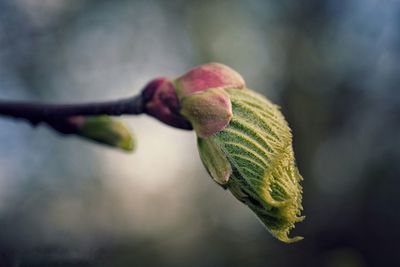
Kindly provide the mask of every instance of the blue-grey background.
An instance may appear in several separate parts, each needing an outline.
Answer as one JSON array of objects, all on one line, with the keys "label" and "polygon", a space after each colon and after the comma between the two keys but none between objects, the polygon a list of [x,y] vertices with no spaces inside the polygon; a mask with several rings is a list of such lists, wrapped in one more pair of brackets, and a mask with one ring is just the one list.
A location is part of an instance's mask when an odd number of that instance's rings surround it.
[{"label": "blue-grey background", "polygon": [[306,220],[297,226],[294,233],[306,237],[303,241],[289,245],[278,242],[268,233],[249,210],[211,180],[200,162],[193,133],[170,128],[146,116],[123,118],[137,136],[137,149],[132,155],[70,137],[61,137],[45,127],[32,128],[24,122],[0,118],[0,266],[295,266],[396,266],[400,249],[400,88],[400,1],[392,0],[221,1],[43,0],[0,0],[0,98],[56,102],[77,102],[118,98],[135,94],[151,79],[158,76],[176,77],[193,66],[212,61],[224,63],[239,71],[245,78],[249,87],[262,93],[280,105],[294,132],[294,148],[300,170],[304,177],[304,203]]}]

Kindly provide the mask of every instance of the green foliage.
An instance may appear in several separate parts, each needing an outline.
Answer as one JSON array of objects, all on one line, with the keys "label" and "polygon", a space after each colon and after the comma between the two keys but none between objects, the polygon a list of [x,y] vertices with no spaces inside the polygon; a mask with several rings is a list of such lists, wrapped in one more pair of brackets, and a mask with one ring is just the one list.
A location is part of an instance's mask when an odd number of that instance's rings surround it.
[{"label": "green foliage", "polygon": [[[284,242],[293,242],[302,239],[302,237],[287,237],[296,222],[302,221],[304,217],[300,216],[301,211],[302,189],[299,183],[302,179],[296,166],[292,146],[292,137],[290,129],[277,106],[273,104],[262,96],[248,89],[224,89],[228,94],[232,103],[233,116],[229,124],[221,131],[205,139],[199,138],[199,149],[202,161],[213,178],[217,183],[230,190],[235,197],[249,207],[258,217],[275,237]],[[217,172],[218,169],[231,170],[229,179],[224,178],[228,171]],[[229,163],[229,166],[222,166]]]}]

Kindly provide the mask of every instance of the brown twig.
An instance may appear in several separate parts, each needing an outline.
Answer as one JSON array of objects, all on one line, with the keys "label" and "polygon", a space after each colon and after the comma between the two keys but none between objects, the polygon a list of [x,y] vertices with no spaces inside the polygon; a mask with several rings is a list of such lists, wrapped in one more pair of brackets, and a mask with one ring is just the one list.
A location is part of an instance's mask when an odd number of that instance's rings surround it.
[{"label": "brown twig", "polygon": [[101,102],[73,104],[55,104],[39,103],[15,101],[10,101],[0,100],[0,116],[4,116],[26,120],[35,126],[41,123],[46,123],[57,131],[64,134],[71,134],[76,133],[77,127],[77,122],[74,118],[85,116],[108,115],[115,116],[126,115],[138,115],[145,112],[142,94],[129,98],[111,101]]}]

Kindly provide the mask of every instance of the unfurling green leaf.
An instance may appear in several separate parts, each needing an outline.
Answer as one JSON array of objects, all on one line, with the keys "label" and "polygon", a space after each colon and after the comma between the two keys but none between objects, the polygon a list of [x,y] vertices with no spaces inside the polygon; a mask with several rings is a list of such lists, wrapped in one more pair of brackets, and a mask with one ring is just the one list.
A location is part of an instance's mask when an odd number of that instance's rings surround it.
[{"label": "unfurling green leaf", "polygon": [[300,185],[302,178],[296,166],[293,152],[291,131],[277,106],[273,104],[264,97],[246,88],[245,82],[239,73],[227,66],[217,63],[209,63],[195,67],[175,80],[159,78],[152,81],[144,89],[143,96],[146,103],[145,108],[146,113],[169,125],[184,129],[194,129],[198,138],[198,146],[201,159],[212,179],[225,189],[229,189],[235,197],[249,207],[275,237],[284,242],[292,242],[302,239],[302,237],[289,238],[289,233],[296,223],[303,220],[301,214],[302,189]]},{"label": "unfurling green leaf", "polygon": [[[302,179],[296,166],[292,146],[292,137],[291,132],[283,116],[277,106],[273,104],[262,96],[248,89],[223,89],[229,96],[232,106],[233,115],[228,125],[221,131],[205,139],[199,138],[199,150],[203,163],[212,177],[221,185],[229,189],[236,198],[245,204],[252,210],[275,237],[284,242],[293,242],[302,239],[302,237],[287,237],[296,222],[302,221],[304,217],[300,216],[301,211],[302,189],[299,183]],[[231,170],[231,174],[228,180],[224,177],[230,172],[226,170]]]},{"label": "unfurling green leaf", "polygon": [[110,146],[119,148],[128,151],[132,151],[134,148],[134,140],[132,135],[130,131],[123,123],[108,116],[95,116],[91,117],[87,117],[83,118],[83,122],[79,128],[78,135],[85,138],[104,144]]}]

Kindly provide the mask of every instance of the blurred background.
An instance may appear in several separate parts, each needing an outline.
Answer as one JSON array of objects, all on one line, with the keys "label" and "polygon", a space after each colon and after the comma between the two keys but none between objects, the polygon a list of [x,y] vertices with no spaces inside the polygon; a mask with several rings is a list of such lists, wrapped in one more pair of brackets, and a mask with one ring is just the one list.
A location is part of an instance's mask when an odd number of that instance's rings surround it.
[{"label": "blurred background", "polygon": [[0,98],[56,102],[75,102],[111,99],[135,95],[149,80],[158,76],[176,77],[193,66],[212,61],[227,64],[243,75],[249,87],[262,93],[280,105],[294,132],[294,148],[299,168],[304,177],[304,213],[307,219],[298,225],[292,234],[305,236],[305,240],[291,245],[281,243],[272,237],[249,210],[211,180],[200,162],[193,133],[170,128],[149,117],[122,117],[137,136],[137,149],[132,155],[71,137],[62,137],[45,127],[32,128],[26,123],[0,117],[0,266],[310,266],[396,266],[400,249],[400,90],[400,2],[395,0],[300,1],[292,0],[209,1],[55,0],[0,0]]}]

